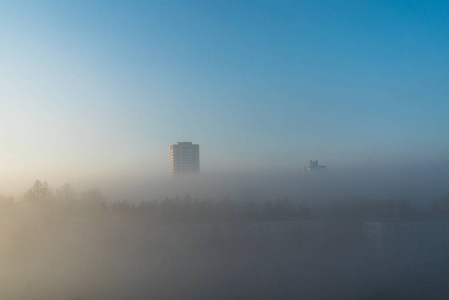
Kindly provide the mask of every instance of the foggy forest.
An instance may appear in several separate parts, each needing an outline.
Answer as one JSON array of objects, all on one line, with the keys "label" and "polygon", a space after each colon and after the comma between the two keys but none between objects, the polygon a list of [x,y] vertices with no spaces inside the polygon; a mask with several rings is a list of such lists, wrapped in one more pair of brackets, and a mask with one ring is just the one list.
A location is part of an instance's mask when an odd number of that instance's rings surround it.
[{"label": "foggy forest", "polygon": [[[2,197],[0,202],[1,238],[1,277],[0,298],[8,299],[258,299],[440,299],[449,292],[444,280],[449,274],[448,242],[446,237],[449,230],[449,196],[436,199],[425,207],[414,204],[405,199],[385,199],[351,198],[332,201],[282,198],[264,200],[250,199],[235,201],[229,198],[213,199],[199,199],[186,194],[170,198],[141,201],[111,201],[98,189],[77,192],[68,182],[55,190],[45,181],[38,180],[18,198]],[[432,227],[428,233],[408,239],[404,229],[389,244],[386,238],[381,246],[369,240],[365,227],[371,222],[387,224],[416,224],[417,231]],[[432,223],[443,229],[435,233]]]}]

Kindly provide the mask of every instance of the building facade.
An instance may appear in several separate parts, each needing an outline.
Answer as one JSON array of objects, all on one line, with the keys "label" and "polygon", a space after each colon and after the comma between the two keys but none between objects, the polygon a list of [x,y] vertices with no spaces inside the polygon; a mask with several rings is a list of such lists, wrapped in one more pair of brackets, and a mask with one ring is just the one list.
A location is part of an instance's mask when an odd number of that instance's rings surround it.
[{"label": "building facade", "polygon": [[175,175],[179,174],[194,173],[199,173],[200,169],[199,152],[199,144],[193,144],[190,142],[178,142],[175,144],[169,146],[169,163],[170,173]]}]

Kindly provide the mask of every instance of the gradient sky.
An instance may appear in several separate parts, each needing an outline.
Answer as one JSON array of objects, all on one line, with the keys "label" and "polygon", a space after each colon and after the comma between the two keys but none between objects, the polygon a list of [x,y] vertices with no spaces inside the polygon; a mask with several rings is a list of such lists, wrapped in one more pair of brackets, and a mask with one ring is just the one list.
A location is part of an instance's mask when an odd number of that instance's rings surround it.
[{"label": "gradient sky", "polygon": [[346,165],[361,166],[388,163],[402,164],[449,161],[449,1],[128,1],[0,1],[0,189],[20,177],[48,179],[72,176],[100,176],[116,172],[168,174],[168,146],[178,141],[200,143],[202,171],[268,170],[301,168],[311,158],[331,166]]}]

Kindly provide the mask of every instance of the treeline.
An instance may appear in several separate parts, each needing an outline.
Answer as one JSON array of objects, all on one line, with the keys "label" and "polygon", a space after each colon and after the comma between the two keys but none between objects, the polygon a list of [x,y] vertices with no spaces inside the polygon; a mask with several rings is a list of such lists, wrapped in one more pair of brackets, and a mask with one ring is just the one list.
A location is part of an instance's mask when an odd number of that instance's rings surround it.
[{"label": "treeline", "polygon": [[[136,218],[144,218],[155,224],[185,224],[208,223],[243,222],[270,221],[315,218],[374,220],[408,220],[428,218],[444,218],[449,217],[449,195],[433,202],[430,210],[423,210],[413,206],[406,199],[394,200],[349,200],[339,201],[313,212],[305,202],[295,201],[286,198],[263,202],[255,200],[233,202],[227,198],[219,200],[192,198],[189,194],[183,197],[167,198],[161,201],[155,200],[136,203],[127,200],[109,203],[104,195],[98,190],[92,189],[78,194],[69,184],[65,184],[54,191],[47,183],[37,180],[31,188],[24,194],[21,202],[48,210],[57,210],[61,213],[70,214],[96,214],[113,213],[123,217]],[[0,202],[3,208],[13,206],[15,202],[12,197],[0,197]]]},{"label": "treeline", "polygon": [[387,199],[383,200],[377,199],[362,199],[338,201],[329,209],[328,218],[334,218],[356,219],[382,221],[396,221],[407,220],[411,221],[416,220],[449,218],[449,195],[448,195],[440,199],[432,201],[430,208],[426,209],[410,204],[406,199]]},{"label": "treeline", "polygon": [[403,199],[393,200],[389,199],[383,200],[378,200],[364,199],[362,200],[349,200],[341,201],[335,204],[330,211],[329,217],[332,218],[358,219],[369,220],[404,220],[418,218],[422,218],[425,216],[425,212],[410,204],[407,200]]},{"label": "treeline", "polygon": [[[126,200],[109,203],[105,196],[98,190],[92,189],[79,194],[67,183],[54,191],[48,183],[37,180],[32,187],[25,192],[20,202],[51,211],[56,211],[62,214],[91,214],[98,216],[105,213],[113,213],[123,217],[136,218],[146,218],[150,223],[159,224],[187,224],[210,223],[241,222],[270,221],[296,219],[307,219],[312,217],[309,208],[303,203],[298,204],[288,199],[279,199],[262,203],[253,200],[245,201],[241,203],[234,203],[227,198],[221,200],[203,199],[194,198],[187,194],[183,197],[167,198],[161,201],[157,200],[145,201],[138,203]],[[4,207],[13,205],[14,198],[4,198],[2,202]]]},{"label": "treeline", "polygon": [[305,204],[296,204],[288,199],[279,199],[273,202],[269,201],[265,202],[262,206],[251,200],[246,202],[239,206],[234,204],[227,198],[217,201],[211,200],[193,199],[189,194],[182,198],[176,197],[172,199],[168,198],[162,201],[151,201],[134,204],[127,201],[116,202],[109,205],[109,210],[118,214],[128,216],[147,217],[155,223],[185,224],[200,223],[252,222],[263,221],[291,220],[292,219],[306,219],[311,218],[311,214]]}]

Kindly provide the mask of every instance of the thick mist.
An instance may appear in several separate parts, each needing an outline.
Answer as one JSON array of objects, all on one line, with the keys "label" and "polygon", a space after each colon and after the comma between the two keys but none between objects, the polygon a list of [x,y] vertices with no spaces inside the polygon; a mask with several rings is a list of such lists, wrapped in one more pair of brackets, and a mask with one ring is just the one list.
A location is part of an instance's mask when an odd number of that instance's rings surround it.
[{"label": "thick mist", "polygon": [[327,171],[315,173],[305,172],[300,168],[224,172],[214,171],[203,171],[199,174],[183,176],[174,176],[161,172],[147,172],[111,171],[107,173],[97,171],[89,176],[74,176],[67,172],[58,176],[44,172],[36,173],[34,178],[27,176],[17,176],[3,180],[0,186],[0,194],[14,197],[16,200],[20,200],[23,194],[36,180],[47,181],[52,187],[57,188],[68,182],[76,190],[81,192],[92,189],[98,189],[105,195],[108,201],[119,201],[126,200],[137,203],[143,201],[171,198],[188,194],[195,198],[207,198],[216,199],[228,198],[238,201],[250,200],[259,201],[272,200],[278,198],[288,198],[293,200],[314,201],[332,201],[348,198],[377,198],[381,199],[396,198],[406,199],[417,205],[430,205],[431,201],[444,196],[448,191],[445,180],[449,174],[449,164],[443,161],[439,164],[435,163],[397,164],[384,164],[360,166],[328,165]]},{"label": "thick mist", "polygon": [[130,176],[125,174],[93,179],[90,184],[82,183],[78,186],[85,188],[98,188],[110,199],[114,201],[127,200],[135,202],[158,199],[162,200],[167,197],[182,196],[189,193],[192,197],[217,199],[228,198],[238,201],[252,200],[257,201],[275,200],[277,198],[288,198],[293,200],[312,201],[333,201],[349,198],[376,198],[380,199],[397,198],[406,199],[417,205],[428,206],[434,200],[444,196],[448,191],[445,180],[449,174],[449,164],[433,165],[388,165],[373,167],[359,168],[335,167],[329,166],[326,172],[312,173],[305,172],[301,169],[243,172],[203,172],[199,175],[175,176],[164,175]]},{"label": "thick mist", "polygon": [[448,174],[445,168],[405,168],[368,170],[329,170],[322,173],[286,172],[223,174],[203,174],[187,176],[135,178],[120,176],[94,182],[85,189],[69,184],[54,187],[51,182],[35,181],[18,197],[2,197],[0,203],[0,263],[0,299],[293,299],[444,299],[449,291],[443,281],[449,274],[447,231],[449,219],[448,191],[443,183]]}]

